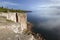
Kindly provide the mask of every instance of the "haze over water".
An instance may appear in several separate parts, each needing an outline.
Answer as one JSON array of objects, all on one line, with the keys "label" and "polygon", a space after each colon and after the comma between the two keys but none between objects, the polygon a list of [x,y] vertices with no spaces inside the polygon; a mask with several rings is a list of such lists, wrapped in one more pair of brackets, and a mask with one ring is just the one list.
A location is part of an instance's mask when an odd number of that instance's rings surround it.
[{"label": "haze over water", "polygon": [[[34,31],[43,35],[46,39],[47,40],[60,40],[60,30],[59,32],[60,28],[60,13],[56,12],[56,13],[53,11],[47,12],[50,10],[43,11],[45,10],[41,11],[35,11],[28,13],[28,21],[33,22],[31,23],[35,24],[34,29]],[[51,12],[51,13],[50,14],[50,12]]]}]

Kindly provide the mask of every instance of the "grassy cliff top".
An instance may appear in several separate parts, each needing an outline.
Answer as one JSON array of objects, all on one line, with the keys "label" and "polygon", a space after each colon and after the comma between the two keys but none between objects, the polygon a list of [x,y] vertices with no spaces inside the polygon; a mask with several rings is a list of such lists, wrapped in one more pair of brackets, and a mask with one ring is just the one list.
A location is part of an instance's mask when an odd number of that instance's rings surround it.
[{"label": "grassy cliff top", "polygon": [[0,7],[0,12],[9,12],[7,11],[11,12],[15,12],[22,13],[30,12],[32,11],[21,10],[17,10],[12,8],[12,9]]}]

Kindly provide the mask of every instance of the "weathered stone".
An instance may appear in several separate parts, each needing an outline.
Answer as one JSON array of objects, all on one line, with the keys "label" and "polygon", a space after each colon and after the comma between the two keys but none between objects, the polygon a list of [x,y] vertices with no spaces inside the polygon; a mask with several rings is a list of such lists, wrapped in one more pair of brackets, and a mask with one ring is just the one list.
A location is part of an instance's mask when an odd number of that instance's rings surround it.
[{"label": "weathered stone", "polygon": [[0,40],[36,40],[33,35],[24,34],[25,30],[27,30],[27,15],[26,14],[18,13],[14,13],[8,12],[10,13],[0,13]]},{"label": "weathered stone", "polygon": [[[23,31],[27,29],[27,15],[24,13],[14,13],[10,12],[6,13],[1,12],[0,15],[0,16],[5,17],[7,18],[5,19],[4,18],[0,20],[0,22],[6,22],[7,20],[6,19],[8,19],[8,21],[14,21],[15,22],[20,24],[20,27],[22,27],[21,30]],[[17,14],[17,18],[16,16]],[[17,22],[17,21],[18,21],[19,22]]]}]

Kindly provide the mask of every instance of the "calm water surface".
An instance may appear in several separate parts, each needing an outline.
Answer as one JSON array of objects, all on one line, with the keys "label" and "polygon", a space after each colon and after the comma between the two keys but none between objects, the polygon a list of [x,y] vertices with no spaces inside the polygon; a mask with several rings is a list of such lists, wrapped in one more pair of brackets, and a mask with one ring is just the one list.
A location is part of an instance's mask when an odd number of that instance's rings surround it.
[{"label": "calm water surface", "polygon": [[[34,26],[34,32],[36,32],[42,34],[46,38],[46,40],[60,40],[60,38],[59,38],[60,36],[59,36],[60,34],[57,34],[60,33],[60,31],[58,29],[59,27],[58,28],[54,26],[58,26],[54,24],[59,21],[58,20],[59,20],[57,16],[55,16],[55,14],[47,14],[47,15],[43,14],[40,11],[39,12],[34,11],[34,12],[31,12],[27,14],[28,15],[28,21],[31,22],[36,25]],[[57,20],[58,19],[58,20]]]}]

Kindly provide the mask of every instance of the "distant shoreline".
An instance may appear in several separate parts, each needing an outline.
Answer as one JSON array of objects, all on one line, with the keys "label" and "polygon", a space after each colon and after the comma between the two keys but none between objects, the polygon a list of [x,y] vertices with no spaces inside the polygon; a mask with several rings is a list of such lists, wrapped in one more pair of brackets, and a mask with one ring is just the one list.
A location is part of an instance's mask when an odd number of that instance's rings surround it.
[{"label": "distant shoreline", "polygon": [[22,10],[18,9],[20,10],[13,9],[12,7],[12,9],[1,7],[0,8],[0,12],[9,12],[7,11],[11,12],[15,12],[22,13],[32,12],[33,11]]}]

